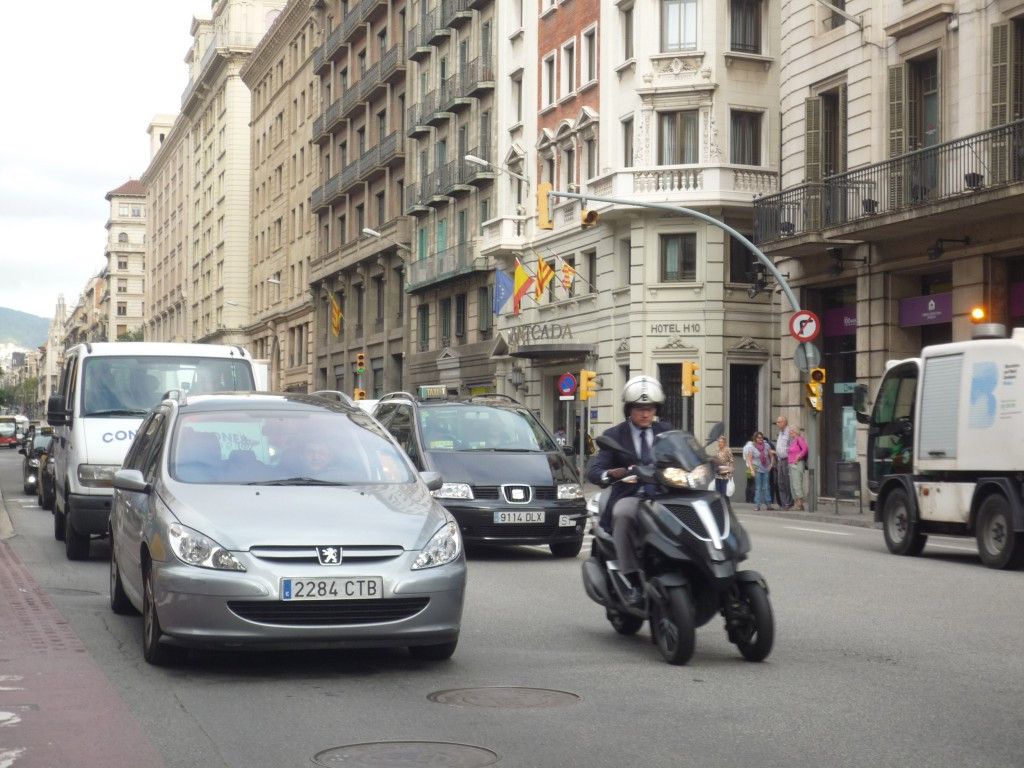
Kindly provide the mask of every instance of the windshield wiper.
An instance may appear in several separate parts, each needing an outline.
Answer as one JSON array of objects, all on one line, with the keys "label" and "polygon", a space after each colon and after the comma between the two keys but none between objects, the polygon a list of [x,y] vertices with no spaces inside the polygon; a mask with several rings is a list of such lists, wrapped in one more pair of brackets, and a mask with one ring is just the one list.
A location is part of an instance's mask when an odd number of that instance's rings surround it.
[{"label": "windshield wiper", "polygon": [[476,451],[507,452],[530,452],[534,450],[529,448],[491,447],[484,447],[482,448],[473,448],[467,450]]},{"label": "windshield wiper", "polygon": [[248,485],[277,486],[343,486],[350,485],[350,483],[325,480],[316,478],[301,476],[263,481],[252,481],[246,484]]},{"label": "windshield wiper", "polygon": [[88,416],[143,416],[148,414],[149,410],[133,409],[110,409],[106,410],[93,411],[83,415]]}]

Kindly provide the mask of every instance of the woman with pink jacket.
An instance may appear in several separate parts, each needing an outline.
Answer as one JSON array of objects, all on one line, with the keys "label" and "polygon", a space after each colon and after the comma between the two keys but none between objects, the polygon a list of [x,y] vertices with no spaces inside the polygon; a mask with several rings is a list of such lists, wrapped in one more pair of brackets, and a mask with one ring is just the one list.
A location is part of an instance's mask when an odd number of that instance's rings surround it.
[{"label": "woman with pink jacket", "polygon": [[803,499],[804,495],[803,476],[808,449],[807,443],[796,424],[789,427],[788,466],[791,492],[794,500],[794,510],[804,510]]}]

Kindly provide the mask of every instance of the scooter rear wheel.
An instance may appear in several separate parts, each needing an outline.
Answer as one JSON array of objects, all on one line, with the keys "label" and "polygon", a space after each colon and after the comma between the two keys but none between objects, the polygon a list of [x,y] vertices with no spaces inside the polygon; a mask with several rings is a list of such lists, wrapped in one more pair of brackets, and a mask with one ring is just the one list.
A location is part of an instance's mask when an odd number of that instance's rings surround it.
[{"label": "scooter rear wheel", "polygon": [[772,610],[766,589],[759,583],[745,583],[740,586],[740,593],[750,612],[750,617],[746,626],[737,629],[736,644],[744,659],[754,662],[763,661],[772,650],[774,635],[774,622]]},{"label": "scooter rear wheel", "polygon": [[688,663],[695,650],[695,630],[694,611],[691,598],[685,587],[666,587],[664,601],[656,598],[651,601],[651,629],[660,652],[667,662],[674,665],[682,665]]}]

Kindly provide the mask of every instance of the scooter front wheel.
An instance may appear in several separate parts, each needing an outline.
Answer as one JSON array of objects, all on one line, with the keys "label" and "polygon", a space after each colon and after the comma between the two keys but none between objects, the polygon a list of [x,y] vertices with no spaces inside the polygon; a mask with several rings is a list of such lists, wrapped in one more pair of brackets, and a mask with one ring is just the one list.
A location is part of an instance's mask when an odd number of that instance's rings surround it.
[{"label": "scooter front wheel", "polygon": [[756,662],[763,661],[772,650],[774,635],[774,618],[767,591],[760,583],[745,583],[740,586],[740,594],[750,613],[743,625],[736,628],[735,642],[745,660]]},{"label": "scooter front wheel", "polygon": [[667,662],[674,665],[684,665],[691,659],[695,649],[695,630],[694,611],[691,598],[685,587],[678,586],[665,588],[664,600],[656,598],[651,601],[651,629],[660,652]]}]

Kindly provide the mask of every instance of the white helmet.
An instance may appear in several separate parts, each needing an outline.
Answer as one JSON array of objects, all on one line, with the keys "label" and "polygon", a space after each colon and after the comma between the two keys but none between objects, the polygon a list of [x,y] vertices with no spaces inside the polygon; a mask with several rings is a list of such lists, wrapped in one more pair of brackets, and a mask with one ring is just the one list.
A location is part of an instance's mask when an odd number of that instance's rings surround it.
[{"label": "white helmet", "polygon": [[652,405],[657,409],[664,403],[665,397],[663,389],[659,381],[653,377],[645,375],[641,375],[632,378],[626,382],[622,394],[625,415],[628,416],[631,408],[636,405]]}]

